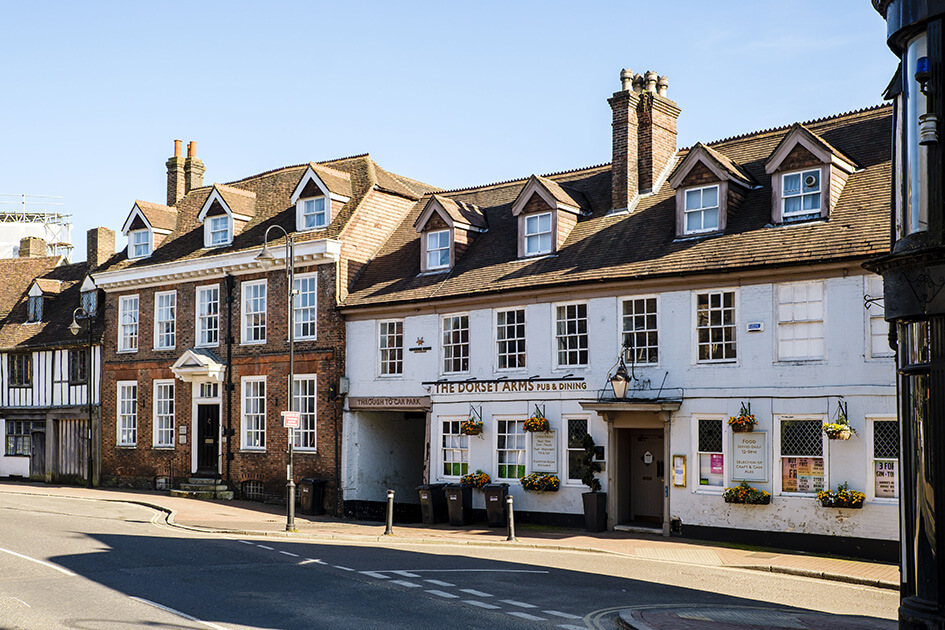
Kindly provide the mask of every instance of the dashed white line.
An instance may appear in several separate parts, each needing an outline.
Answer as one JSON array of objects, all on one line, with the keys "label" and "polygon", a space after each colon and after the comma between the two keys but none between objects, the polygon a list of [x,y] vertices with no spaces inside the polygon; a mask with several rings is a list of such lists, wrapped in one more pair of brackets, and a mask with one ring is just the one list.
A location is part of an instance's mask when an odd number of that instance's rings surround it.
[{"label": "dashed white line", "polygon": [[522,612],[508,612],[509,615],[518,617],[524,619],[535,621],[548,621],[545,618],[537,616]]},{"label": "dashed white line", "polygon": [[339,565],[333,565],[333,568],[341,570],[350,572],[354,572],[356,570],[355,569]]},{"label": "dashed white line", "polygon": [[455,584],[433,579],[426,579],[425,582],[438,586],[447,587],[455,587]]},{"label": "dashed white line", "polygon": [[256,544],[250,541],[242,540],[238,540],[237,542],[247,545],[253,545]]},{"label": "dashed white line", "polygon": [[579,619],[583,619],[583,617],[562,612],[554,610],[544,610],[543,613],[563,618],[576,620]]},{"label": "dashed white line", "polygon": [[441,597],[450,599],[454,598],[458,598],[459,596],[454,594],[443,591],[437,590],[428,590],[425,592]]},{"label": "dashed white line", "polygon": [[492,597],[491,594],[480,591],[473,589],[460,589],[461,592],[475,596],[480,597]]},{"label": "dashed white line", "polygon": [[299,557],[301,557],[297,554],[282,550],[284,551],[279,551],[279,553],[285,555],[298,558]]},{"label": "dashed white line", "polygon": [[215,630],[228,630],[222,626],[211,623],[197,618],[182,612],[146,599],[132,596],[131,599],[135,600],[188,620],[204,625]]},{"label": "dashed white line", "polygon": [[391,577],[378,572],[368,571],[361,571],[360,573],[364,575],[378,579],[389,579]]},{"label": "dashed white line", "polygon": [[274,550],[273,547],[268,546],[260,544],[257,544],[256,546],[263,549],[268,550]]},{"label": "dashed white line", "polygon": [[477,607],[485,609],[494,610],[499,609],[502,607],[475,600],[463,600],[463,603]]},{"label": "dashed white line", "polygon": [[76,573],[52,563],[27,556],[4,548],[0,548],[0,551],[50,568],[69,576],[76,576]]},{"label": "dashed white line", "polygon": [[405,580],[394,580],[389,583],[396,584],[410,588],[421,588],[421,585],[416,583]]},{"label": "dashed white line", "polygon": [[416,574],[406,571],[389,571],[392,573],[399,575],[403,577],[412,578],[419,578],[420,576]]},{"label": "dashed white line", "polygon": [[506,599],[507,600],[501,600],[502,602],[510,605],[519,607],[524,608],[537,608],[537,606],[530,604],[514,600],[510,600]]}]

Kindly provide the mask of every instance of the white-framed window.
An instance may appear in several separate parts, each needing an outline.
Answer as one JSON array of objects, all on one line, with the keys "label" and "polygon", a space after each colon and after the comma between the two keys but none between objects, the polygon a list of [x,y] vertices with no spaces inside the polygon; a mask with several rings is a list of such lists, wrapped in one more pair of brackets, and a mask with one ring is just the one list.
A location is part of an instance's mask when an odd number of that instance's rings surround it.
[{"label": "white-framed window", "polygon": [[824,358],[825,345],[824,302],[824,283],[820,281],[777,284],[776,288],[777,300],[778,340],[778,359],[783,360],[807,360]]},{"label": "white-framed window", "polygon": [[151,232],[147,229],[135,230],[129,232],[130,245],[129,252],[129,258],[140,258],[149,256],[151,252]]},{"label": "white-framed window", "polygon": [[898,420],[894,418],[874,418],[871,423],[872,427],[871,436],[872,440],[871,451],[872,457],[870,475],[872,479],[872,498],[880,500],[899,500],[899,469],[898,465],[900,453],[900,433]]},{"label": "white-framed window", "polygon": [[659,363],[658,340],[658,298],[655,296],[626,299],[622,301],[622,345],[629,350],[634,358],[634,362],[640,364],[655,364]]},{"label": "white-framed window", "polygon": [[526,440],[527,434],[524,430],[524,420],[510,420],[496,419],[497,478],[504,480],[517,480],[526,474]]},{"label": "white-framed window", "polygon": [[588,362],[588,336],[587,303],[582,303],[555,305],[556,321],[555,332],[556,366],[561,367],[586,366]]},{"label": "white-framed window", "polygon": [[266,446],[266,379],[264,375],[254,377],[241,377],[241,384],[242,399],[241,410],[242,446],[243,450],[265,450]]},{"label": "white-framed window", "polygon": [[822,429],[824,421],[823,417],[803,417],[783,416],[777,418],[779,429],[780,455],[780,490],[782,494],[812,495],[828,487],[825,436]]},{"label": "white-framed window", "polygon": [[781,179],[782,183],[782,214],[783,218],[798,217],[810,215],[819,215],[821,211],[821,169],[816,169],[783,174]]},{"label": "white-framed window", "polygon": [[885,312],[883,299],[884,293],[882,276],[868,275],[865,279],[865,294],[873,298],[879,298],[878,302],[872,302],[866,310],[867,324],[867,356],[871,358],[885,358],[894,356],[894,352],[889,346],[889,324],[884,320]]},{"label": "white-framed window", "polygon": [[381,376],[399,376],[403,374],[403,357],[404,349],[403,320],[389,320],[379,322],[378,334],[379,354],[379,372]]},{"label": "white-framed window", "polygon": [[267,291],[267,284],[265,279],[255,281],[245,281],[241,283],[242,303],[242,343],[247,344],[253,344],[266,343]]},{"label": "white-framed window", "polygon": [[329,214],[328,210],[330,206],[325,197],[315,197],[317,198],[299,199],[299,208],[300,230],[304,230],[319,229],[327,227],[329,220]]},{"label": "white-framed window", "polygon": [[577,481],[581,481],[584,469],[583,462],[585,451],[583,444],[584,436],[588,435],[588,422],[587,418],[566,418],[567,434],[566,452],[567,456],[567,480],[571,482]]},{"label": "white-framed window", "polygon": [[736,360],[736,326],[735,291],[711,291],[696,294],[695,307],[697,354],[697,362],[732,362]]},{"label": "white-framed window", "polygon": [[469,371],[469,319],[467,314],[446,316],[442,317],[442,337],[443,373],[460,373]]},{"label": "white-framed window", "polygon": [[720,418],[692,418],[696,424],[697,439],[696,443],[697,453],[696,467],[698,476],[698,489],[716,489],[721,490],[724,485],[724,420]]},{"label": "white-framed window", "polygon": [[175,380],[156,380],[152,383],[154,388],[153,443],[155,447],[168,448],[174,448],[175,416]]},{"label": "white-framed window", "polygon": [[507,370],[524,369],[526,365],[526,331],[525,308],[513,309],[496,311],[496,352],[497,362],[496,366],[498,370]]},{"label": "white-framed window", "polygon": [[317,447],[317,434],[316,430],[317,410],[317,374],[295,375],[293,389],[293,410],[300,412],[300,427],[294,430],[294,447],[300,450],[315,451]]},{"label": "white-framed window", "polygon": [[430,270],[447,268],[450,264],[450,237],[449,230],[440,230],[426,233],[426,243],[427,269]]},{"label": "white-framed window", "polygon": [[173,349],[176,345],[176,291],[156,292],[155,298],[154,341],[155,349]]},{"label": "white-framed window", "polygon": [[137,440],[137,381],[117,381],[117,446],[136,446]]},{"label": "white-framed window", "polygon": [[524,222],[525,231],[524,238],[524,248],[525,256],[533,256],[551,253],[553,248],[552,227],[552,214],[549,212],[526,216]]},{"label": "white-framed window", "polygon": [[317,338],[317,274],[313,273],[295,276],[293,284],[295,292],[293,298],[294,337],[298,340]]},{"label": "white-framed window", "polygon": [[459,477],[469,473],[469,436],[460,432],[461,423],[467,418],[455,418],[447,419],[443,418],[441,422],[442,433],[441,438],[441,449],[442,467],[441,472],[444,477]]},{"label": "white-framed window", "polygon": [[120,352],[130,352],[137,351],[138,347],[139,317],[139,299],[138,295],[132,295],[119,297],[119,327],[118,348]]},{"label": "white-framed window", "polygon": [[224,214],[210,217],[207,220],[207,237],[208,239],[207,246],[212,247],[224,245],[228,244],[231,240],[231,220],[229,215]]},{"label": "white-framed window", "polygon": [[689,234],[715,231],[719,226],[719,185],[703,187],[686,190],[684,196],[685,200],[684,211],[685,233]]},{"label": "white-framed window", "polygon": [[197,346],[217,346],[219,341],[219,285],[203,286],[196,289],[197,297],[196,311],[197,317]]},{"label": "white-framed window", "polygon": [[27,323],[37,323],[42,321],[43,313],[43,298],[42,294],[37,296],[28,296],[28,310]]}]

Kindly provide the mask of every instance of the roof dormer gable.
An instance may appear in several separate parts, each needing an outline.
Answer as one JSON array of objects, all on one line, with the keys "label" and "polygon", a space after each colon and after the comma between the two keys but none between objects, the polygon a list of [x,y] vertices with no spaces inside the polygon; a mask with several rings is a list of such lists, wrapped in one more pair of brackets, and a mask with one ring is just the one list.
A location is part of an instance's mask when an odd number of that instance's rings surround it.
[{"label": "roof dormer gable", "polygon": [[290,201],[296,208],[296,231],[303,231],[326,228],[337,215],[343,206],[349,201],[352,194],[350,174],[316,164],[310,163],[293,192]]},{"label": "roof dormer gable", "polygon": [[544,177],[532,175],[525,183],[512,205],[512,213],[517,219],[518,258],[552,254],[559,250],[576,224],[578,217],[584,214],[583,196],[575,191],[569,191],[554,181]]},{"label": "roof dormer gable", "polygon": [[256,197],[255,193],[230,186],[214,184],[196,219],[204,225],[204,247],[211,247],[223,246],[232,243],[234,236],[240,233],[242,229],[255,215],[255,207]]},{"label": "roof dormer gable", "polygon": [[[667,181],[674,190],[687,185],[687,180],[694,171],[707,170],[714,176],[716,181],[729,181],[745,188],[755,188],[757,184],[750,174],[741,167],[738,163],[717,151],[701,143],[698,143],[691,148],[686,156],[678,165]],[[701,165],[702,169],[697,168]]]},{"label": "roof dormer gable", "polygon": [[415,229],[421,236],[421,273],[449,270],[469,246],[476,234],[486,232],[488,228],[485,216],[482,210],[476,205],[454,200],[441,195],[432,195],[427,201],[414,224]]},{"label": "roof dormer gable", "polygon": [[152,252],[176,226],[177,209],[166,206],[137,200],[122,227],[122,234],[128,238],[128,258],[143,258],[149,256]]},{"label": "roof dormer gable", "polygon": [[512,204],[512,212],[514,217],[530,210],[528,205],[535,195],[539,196],[547,207],[556,211],[560,210],[577,215],[583,214],[582,201],[578,198],[579,194],[575,192],[570,192],[554,181],[544,177],[532,175],[527,181]]},{"label": "roof dormer gable", "polygon": [[414,224],[418,233],[428,230],[428,223],[437,215],[451,230],[456,228],[468,231],[479,232],[487,232],[487,221],[481,208],[473,204],[454,200],[442,195],[435,194],[430,197]]},{"label": "roof dormer gable", "polygon": [[37,278],[31,285],[27,293],[27,323],[38,323],[42,321],[43,315],[44,299],[60,294],[62,282],[57,280],[42,278]]}]

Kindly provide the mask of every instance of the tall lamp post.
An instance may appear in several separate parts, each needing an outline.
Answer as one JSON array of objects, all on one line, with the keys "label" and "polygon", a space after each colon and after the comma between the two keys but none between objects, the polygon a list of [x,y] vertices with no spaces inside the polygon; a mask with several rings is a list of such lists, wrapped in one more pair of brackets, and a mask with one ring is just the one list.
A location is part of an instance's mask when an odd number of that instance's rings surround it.
[{"label": "tall lamp post", "polygon": [[74,310],[73,316],[73,320],[68,329],[73,336],[77,336],[81,328],[76,319],[80,316],[86,320],[87,325],[88,339],[86,365],[87,400],[88,412],[88,459],[87,463],[88,469],[88,487],[93,487],[93,422],[92,399],[93,394],[92,363],[93,344],[92,325],[91,315],[81,306]]},{"label": "tall lamp post", "polygon": [[[294,242],[292,237],[285,229],[278,225],[273,225],[266,229],[263,240],[263,249],[255,258],[264,270],[269,270],[277,261],[268,246],[270,230],[277,229],[285,235],[285,259],[287,283],[288,331],[289,353],[289,411],[294,411],[294,313],[293,303],[294,293]],[[291,532],[297,531],[295,524],[295,487],[293,470],[294,446],[294,428],[288,427],[287,503],[287,514],[286,531]]]}]

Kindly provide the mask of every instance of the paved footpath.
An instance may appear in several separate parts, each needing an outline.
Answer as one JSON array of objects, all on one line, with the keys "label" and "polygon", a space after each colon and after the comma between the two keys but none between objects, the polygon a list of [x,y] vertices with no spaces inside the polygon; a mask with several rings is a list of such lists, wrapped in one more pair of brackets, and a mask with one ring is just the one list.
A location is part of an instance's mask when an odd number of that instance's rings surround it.
[{"label": "paved footpath", "polygon": [[[61,486],[38,483],[0,481],[0,493],[46,495],[141,504],[166,512],[168,523],[180,528],[206,532],[361,542],[535,547],[596,552],[695,565],[736,567],[838,581],[894,590],[899,589],[899,568],[893,565],[766,550],[732,548],[675,537],[617,532],[591,534],[575,530],[517,525],[517,542],[507,542],[505,529],[491,529],[480,526],[455,527],[447,525],[395,524],[392,535],[384,535],[384,524],[351,521],[319,516],[296,515],[297,533],[287,533],[284,507],[244,501],[211,501],[172,497],[161,491],[139,491]],[[788,613],[782,626],[767,612],[763,624],[756,609],[725,609],[683,610],[661,608],[626,609],[619,616],[625,627],[646,630],[697,628],[713,629],[734,628],[816,628],[816,618],[802,619]],[[849,628],[869,628],[851,618]]]}]

